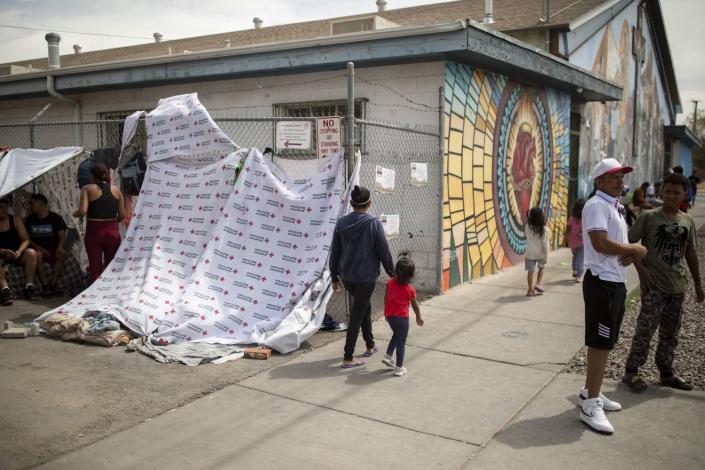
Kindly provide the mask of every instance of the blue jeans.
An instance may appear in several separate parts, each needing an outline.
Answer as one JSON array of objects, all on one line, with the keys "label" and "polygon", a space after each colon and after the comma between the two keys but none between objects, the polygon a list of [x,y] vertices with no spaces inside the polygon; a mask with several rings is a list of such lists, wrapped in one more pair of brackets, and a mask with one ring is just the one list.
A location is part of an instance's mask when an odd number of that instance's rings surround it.
[{"label": "blue jeans", "polygon": [[396,349],[396,367],[402,367],[403,365],[405,350],[405,345],[409,329],[409,317],[385,317],[393,332],[393,336],[390,340],[386,354],[391,357]]},{"label": "blue jeans", "polygon": [[572,269],[577,277],[582,277],[584,270],[584,247],[582,246],[571,251],[573,255],[572,262]]}]

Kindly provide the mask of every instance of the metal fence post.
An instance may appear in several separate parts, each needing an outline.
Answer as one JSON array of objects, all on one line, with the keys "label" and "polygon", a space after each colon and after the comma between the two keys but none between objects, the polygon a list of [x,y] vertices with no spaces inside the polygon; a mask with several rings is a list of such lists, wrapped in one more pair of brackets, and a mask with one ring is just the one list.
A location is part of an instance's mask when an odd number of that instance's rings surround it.
[{"label": "metal fence post", "polygon": [[[347,62],[347,99],[346,122],[347,131],[346,154],[346,174],[345,183],[347,188],[347,182],[352,175],[355,165],[355,144],[354,133],[355,125],[354,102],[354,62]],[[347,322],[349,328],[350,318],[351,303],[350,296],[346,290],[344,290],[346,315]]]},{"label": "metal fence post", "polygon": [[440,85],[439,90],[439,123],[438,121],[439,128],[438,132],[439,144],[438,153],[439,151],[439,167],[438,176],[440,181],[439,189],[438,232],[438,254],[437,272],[438,292],[439,294],[443,292],[443,228],[444,190],[443,192],[444,176],[445,130],[445,114],[444,109],[445,99],[444,95],[445,87]]},{"label": "metal fence post", "polygon": [[347,62],[347,80],[347,109],[346,116],[347,132],[348,138],[346,144],[346,149],[347,177],[349,178],[352,174],[355,163],[355,147],[354,134],[355,126],[354,103],[354,62]]}]

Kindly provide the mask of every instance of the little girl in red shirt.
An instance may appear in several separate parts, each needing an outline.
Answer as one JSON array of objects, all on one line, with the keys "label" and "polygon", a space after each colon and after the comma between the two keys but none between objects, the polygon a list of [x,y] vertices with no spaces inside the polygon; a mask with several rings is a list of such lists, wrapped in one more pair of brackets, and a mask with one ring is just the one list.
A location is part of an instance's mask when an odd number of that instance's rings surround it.
[{"label": "little girl in red shirt", "polygon": [[[398,261],[395,268],[395,275],[388,281],[385,298],[384,315],[393,332],[385,357],[382,359],[382,363],[394,369],[394,375],[400,377],[408,372],[403,365],[406,340],[409,328],[409,306],[413,307],[416,317],[416,323],[420,326],[424,325],[416,298],[416,291],[410,283],[415,273],[415,265],[405,252]],[[396,364],[392,359],[392,355],[396,349]]]}]

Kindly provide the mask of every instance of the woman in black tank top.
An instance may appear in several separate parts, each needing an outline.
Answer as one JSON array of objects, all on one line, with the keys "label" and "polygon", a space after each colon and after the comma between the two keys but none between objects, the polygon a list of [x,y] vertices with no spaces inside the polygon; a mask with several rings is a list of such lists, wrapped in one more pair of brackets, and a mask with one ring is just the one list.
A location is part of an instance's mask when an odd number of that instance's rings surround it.
[{"label": "woman in black tank top", "polygon": [[87,216],[86,233],[84,242],[89,260],[89,273],[91,282],[95,281],[112,260],[120,245],[119,222],[123,220],[125,213],[123,195],[117,187],[108,183],[108,168],[101,164],[96,164],[90,170],[93,183],[85,186],[81,189],[81,196],[79,209],[73,213],[75,217]]},{"label": "woman in black tank top", "polygon": [[9,214],[10,201],[3,197],[0,201],[0,305],[6,306],[12,304],[10,292],[2,265],[7,264],[19,265],[24,267],[26,285],[25,294],[29,300],[37,299],[37,290],[34,284],[34,279],[37,273],[37,254],[35,250],[29,247],[30,240],[21,218]]}]

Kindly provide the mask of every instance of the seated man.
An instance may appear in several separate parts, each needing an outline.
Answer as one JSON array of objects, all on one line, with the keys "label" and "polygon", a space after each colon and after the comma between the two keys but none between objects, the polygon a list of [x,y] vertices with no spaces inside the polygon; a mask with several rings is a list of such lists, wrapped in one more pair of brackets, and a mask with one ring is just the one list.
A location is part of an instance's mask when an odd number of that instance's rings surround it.
[{"label": "seated man", "polygon": [[[59,295],[59,280],[63,270],[65,255],[64,244],[67,232],[67,225],[59,214],[49,211],[47,198],[41,194],[33,194],[30,198],[30,207],[31,213],[25,220],[25,224],[29,237],[31,247],[36,250],[38,263],[37,270],[47,295]],[[44,262],[48,262],[52,267],[52,278],[49,284]]]},{"label": "seated man", "polygon": [[0,305],[12,305],[12,295],[7,282],[5,271],[3,266],[7,264],[24,266],[26,284],[25,295],[29,300],[34,300],[38,297],[36,288],[34,284],[34,278],[37,271],[37,254],[35,250],[29,247],[30,241],[20,216],[10,216],[9,211],[10,200],[4,197],[0,202]]}]

